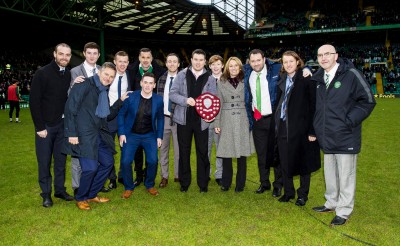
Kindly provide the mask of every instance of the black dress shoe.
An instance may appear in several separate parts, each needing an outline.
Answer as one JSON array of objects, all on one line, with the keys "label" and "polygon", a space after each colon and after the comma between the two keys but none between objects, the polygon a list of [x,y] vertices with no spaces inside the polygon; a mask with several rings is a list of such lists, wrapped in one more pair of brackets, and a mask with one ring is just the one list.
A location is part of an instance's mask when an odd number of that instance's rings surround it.
[{"label": "black dress shoe", "polygon": [[321,213],[333,212],[336,210],[327,208],[324,206],[321,206],[312,208],[314,211]]},{"label": "black dress shoe", "polygon": [[266,190],[270,190],[272,188],[269,186],[265,186],[261,184],[257,190],[256,189],[255,193],[260,194],[264,193]]},{"label": "black dress shoe", "polygon": [[295,205],[300,206],[305,206],[306,204],[307,199],[303,198],[301,198],[299,197],[296,201]]},{"label": "black dress shoe", "polygon": [[236,186],[235,191],[237,193],[245,191],[244,190],[244,188],[237,188]]},{"label": "black dress shoe", "polygon": [[188,191],[188,187],[184,186],[181,186],[180,189],[181,192],[187,192]]},{"label": "black dress shoe", "polygon": [[273,197],[280,197],[282,192],[282,188],[278,188],[274,187],[272,194]]},{"label": "black dress shoe", "polygon": [[53,206],[53,202],[51,198],[52,197],[46,197],[44,198],[43,199],[43,204],[42,202],[43,207],[49,208],[49,207]]},{"label": "black dress shoe", "polygon": [[288,196],[284,195],[277,200],[280,202],[288,202],[292,199],[294,199],[294,196]]},{"label": "black dress shoe", "polygon": [[108,189],[111,190],[116,189],[117,188],[117,184],[116,180],[112,180],[114,179],[110,180],[110,182],[108,186]]},{"label": "black dress shoe", "polygon": [[108,188],[106,187],[105,187],[104,187],[99,191],[105,193],[112,191]]},{"label": "black dress shoe", "polygon": [[69,195],[66,191],[65,193],[57,194],[53,195],[57,198],[58,198],[62,199],[66,201],[71,201],[75,200],[73,196]]},{"label": "black dress shoe", "polygon": [[215,179],[216,183],[220,186],[221,186],[221,183],[222,179]]},{"label": "black dress shoe", "polygon": [[143,178],[139,178],[135,180],[134,183],[135,186],[139,186],[143,181]]},{"label": "black dress shoe", "polygon": [[331,222],[332,223],[329,225],[334,226],[344,225],[347,221],[348,220],[339,216],[335,216]]},{"label": "black dress shoe", "polygon": [[229,187],[227,187],[221,186],[221,191],[225,191],[224,192],[229,190]]},{"label": "black dress shoe", "polygon": [[208,192],[208,188],[206,187],[202,187],[204,188],[200,188],[200,193],[207,193]]},{"label": "black dress shoe", "polygon": [[123,183],[123,178],[118,178],[118,183],[124,184]]}]

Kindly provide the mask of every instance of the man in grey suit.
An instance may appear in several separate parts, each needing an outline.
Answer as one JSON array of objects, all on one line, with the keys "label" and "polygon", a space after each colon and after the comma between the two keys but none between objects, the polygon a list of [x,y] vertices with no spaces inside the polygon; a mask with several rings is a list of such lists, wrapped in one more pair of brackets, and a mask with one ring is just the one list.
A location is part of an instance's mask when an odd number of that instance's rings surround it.
[{"label": "man in grey suit", "polygon": [[[71,69],[71,89],[76,79],[80,76],[87,78],[92,76],[97,73],[100,68],[100,66],[96,64],[100,56],[100,48],[98,44],[94,42],[89,42],[84,45],[83,56],[85,57],[85,61],[81,64]],[[71,156],[71,168],[72,184],[72,188],[74,191],[74,195],[76,194],[79,187],[79,183],[81,174],[82,173],[80,164],[78,158]]]}]

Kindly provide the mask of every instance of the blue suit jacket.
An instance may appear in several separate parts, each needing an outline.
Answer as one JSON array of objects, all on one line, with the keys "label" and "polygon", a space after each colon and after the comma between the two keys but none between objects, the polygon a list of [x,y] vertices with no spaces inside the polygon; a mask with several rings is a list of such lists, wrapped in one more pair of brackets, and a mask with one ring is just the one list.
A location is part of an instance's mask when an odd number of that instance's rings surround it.
[{"label": "blue suit jacket", "polygon": [[[125,99],[123,105],[118,114],[118,136],[125,135],[131,132],[139,107],[141,98],[141,90],[137,90],[131,93],[127,99]],[[164,124],[164,113],[163,98],[153,92],[152,97],[152,126],[153,130],[156,135],[156,137],[161,139],[163,138]]]}]

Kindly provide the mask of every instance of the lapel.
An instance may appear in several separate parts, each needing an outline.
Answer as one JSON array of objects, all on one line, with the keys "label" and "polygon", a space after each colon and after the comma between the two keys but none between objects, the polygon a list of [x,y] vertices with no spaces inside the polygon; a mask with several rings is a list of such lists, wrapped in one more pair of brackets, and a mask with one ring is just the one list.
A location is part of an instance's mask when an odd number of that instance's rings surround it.
[{"label": "lapel", "polygon": [[152,125],[153,123],[154,122],[157,108],[156,97],[154,91],[152,94]]},{"label": "lapel", "polygon": [[80,66],[81,71],[85,78],[89,77],[88,76],[84,67],[83,62]]}]

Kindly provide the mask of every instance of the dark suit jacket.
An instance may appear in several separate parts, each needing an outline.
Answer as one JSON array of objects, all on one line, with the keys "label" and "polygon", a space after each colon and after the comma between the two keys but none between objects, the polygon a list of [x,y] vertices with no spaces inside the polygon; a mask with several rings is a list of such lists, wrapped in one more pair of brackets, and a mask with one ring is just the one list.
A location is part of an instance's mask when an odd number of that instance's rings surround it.
[{"label": "dark suit jacket", "polygon": [[[137,90],[130,94],[129,98],[124,101],[123,105],[118,114],[118,136],[125,135],[131,132],[132,127],[135,121],[136,115],[139,108],[141,97],[141,91]],[[156,135],[156,137],[161,139],[163,138],[164,124],[163,102],[163,98],[153,92],[152,97],[152,126],[153,130]]]},{"label": "dark suit jacket", "polygon": [[60,73],[60,69],[54,59],[49,64],[37,70],[33,78],[31,87],[29,105],[36,132],[41,131],[46,129],[46,125],[51,126],[55,126],[62,120],[62,116],[64,112],[65,103],[67,99],[71,78],[71,74],[67,67],[63,76]]}]

